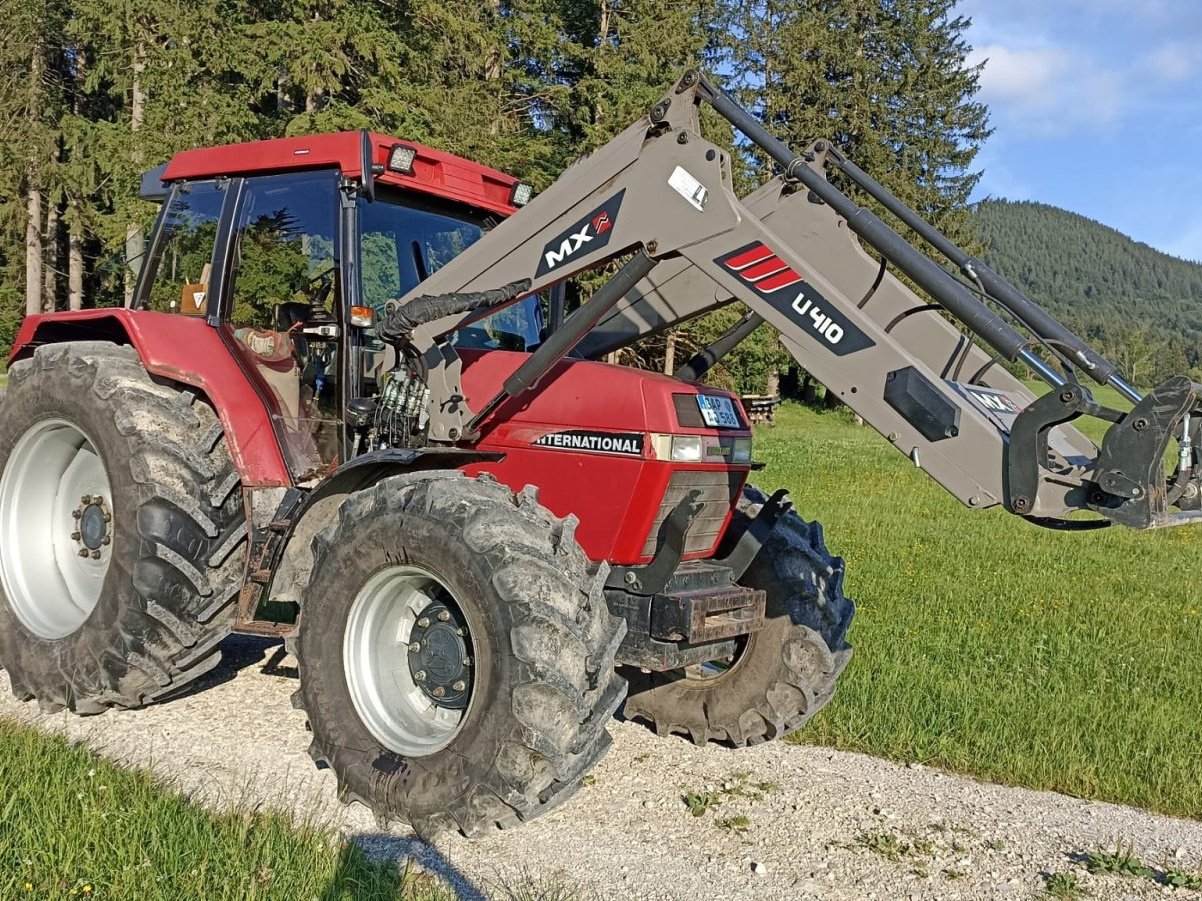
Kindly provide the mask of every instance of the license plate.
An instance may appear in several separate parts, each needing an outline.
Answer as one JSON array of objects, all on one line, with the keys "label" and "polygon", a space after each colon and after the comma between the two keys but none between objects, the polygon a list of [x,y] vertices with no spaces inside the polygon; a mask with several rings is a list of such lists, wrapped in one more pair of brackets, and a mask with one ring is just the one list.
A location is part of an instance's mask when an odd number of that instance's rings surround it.
[{"label": "license plate", "polygon": [[704,422],[708,427],[727,428],[740,428],[742,424],[736,414],[733,402],[728,397],[697,395],[697,402]]}]

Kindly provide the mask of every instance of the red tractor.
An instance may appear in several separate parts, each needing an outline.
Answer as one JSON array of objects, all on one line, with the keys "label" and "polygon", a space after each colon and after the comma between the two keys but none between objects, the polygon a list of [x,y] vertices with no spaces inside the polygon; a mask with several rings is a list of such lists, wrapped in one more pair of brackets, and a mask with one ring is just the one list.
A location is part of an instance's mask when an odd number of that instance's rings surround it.
[{"label": "red tractor", "polygon": [[[183,152],[144,179],[143,194],[163,201],[130,307],[28,317],[15,344],[0,409],[0,660],[18,697],[83,714],[163,700],[214,666],[230,631],[285,636],[301,671],[296,700],[310,718],[313,758],[336,771],[341,795],[428,833],[513,826],[567,799],[610,744],[606,726],[619,706],[663,732],[741,747],[796,730],[829,700],[851,652],[845,636],[855,607],[842,593],[843,566],[779,491],[770,497],[751,486],[752,432],[737,398],[699,383],[710,365],[767,320],[802,364],[966,503],[1062,527],[1075,509],[1143,529],[1199,519],[1197,385],[1174,379],[1144,398],[1096,354],[976,260],[957,261],[1035,336],[1023,338],[950,275],[825,181],[831,165],[925,223],[823,142],[794,156],[697,73],[690,73],[639,122],[569,170],[540,197],[506,174],[415,144],[367,132],[321,135]],[[750,312],[674,378],[595,361],[615,349],[734,300]],[[741,202],[731,191],[730,160],[697,129],[699,103],[708,102],[781,162],[783,174]],[[566,315],[571,277],[621,258],[626,262],[597,293]],[[1125,414],[1096,405],[1076,372],[1119,386],[1135,407]],[[1056,389],[1038,401],[997,361],[1022,360]],[[1082,414],[1116,423],[1100,450],[1065,423]],[[1163,453],[1171,438],[1182,445],[1177,472],[1164,476]],[[940,304],[918,299],[888,268],[894,264]],[[958,316],[994,354],[967,339],[938,310]]]}]

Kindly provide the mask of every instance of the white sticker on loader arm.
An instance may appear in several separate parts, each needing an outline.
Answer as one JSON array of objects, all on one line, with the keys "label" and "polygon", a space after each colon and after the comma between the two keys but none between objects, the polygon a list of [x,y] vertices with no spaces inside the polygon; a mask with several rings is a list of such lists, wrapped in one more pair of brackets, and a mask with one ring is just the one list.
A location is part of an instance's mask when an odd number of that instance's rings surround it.
[{"label": "white sticker on loader arm", "polygon": [[703,211],[708,198],[708,189],[698,180],[682,167],[677,166],[669,179],[669,185],[698,211]]}]

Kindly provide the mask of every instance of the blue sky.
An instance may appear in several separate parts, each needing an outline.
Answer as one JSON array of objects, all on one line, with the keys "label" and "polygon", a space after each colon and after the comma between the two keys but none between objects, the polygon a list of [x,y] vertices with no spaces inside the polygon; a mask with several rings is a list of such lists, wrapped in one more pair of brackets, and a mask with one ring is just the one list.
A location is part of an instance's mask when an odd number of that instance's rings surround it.
[{"label": "blue sky", "polygon": [[1202,0],[962,0],[957,11],[973,20],[967,36],[974,49],[970,62],[986,61],[979,98],[989,104],[994,134],[985,144],[973,168],[985,170],[974,199],[986,196],[1039,200],[1086,215],[1166,252],[1202,262]]}]

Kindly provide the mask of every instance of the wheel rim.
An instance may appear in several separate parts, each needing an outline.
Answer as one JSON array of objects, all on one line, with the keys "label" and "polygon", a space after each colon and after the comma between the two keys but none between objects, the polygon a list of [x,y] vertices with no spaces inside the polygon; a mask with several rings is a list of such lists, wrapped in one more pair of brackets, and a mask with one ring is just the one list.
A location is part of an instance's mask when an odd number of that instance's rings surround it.
[{"label": "wheel rim", "polygon": [[749,636],[740,636],[736,641],[735,653],[727,658],[702,662],[685,667],[685,683],[691,687],[709,688],[721,681],[731,678],[746,658],[749,645]]},{"label": "wheel rim", "polygon": [[362,588],[351,605],[343,641],[344,671],[354,707],[365,727],[384,748],[411,757],[428,756],[448,746],[459,733],[473,694],[473,644],[467,624],[450,589],[440,579],[418,566],[393,566],[376,573]]},{"label": "wheel rim", "polygon": [[86,621],[99,600],[112,557],[112,492],[107,470],[92,441],[80,428],[64,420],[51,418],[33,426],[16,442],[0,480],[0,580],[17,617],[33,634],[45,639],[60,639],[76,631]]}]

